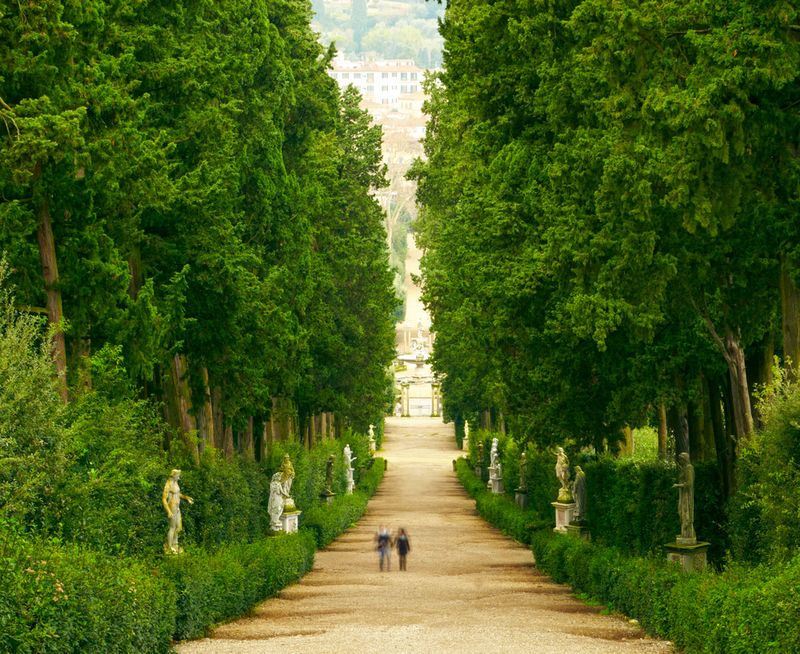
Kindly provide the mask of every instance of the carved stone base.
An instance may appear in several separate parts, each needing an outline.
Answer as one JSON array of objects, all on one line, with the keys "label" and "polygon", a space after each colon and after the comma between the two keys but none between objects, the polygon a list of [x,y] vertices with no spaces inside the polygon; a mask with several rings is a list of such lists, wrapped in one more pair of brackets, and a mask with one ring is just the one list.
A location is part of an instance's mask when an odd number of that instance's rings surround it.
[{"label": "carved stone base", "polygon": [[462,450],[468,452],[469,452],[469,437],[465,436],[462,441]]},{"label": "carved stone base", "polygon": [[515,493],[515,503],[519,508],[523,510],[527,509],[528,497],[527,492],[518,490]]},{"label": "carved stone base", "polygon": [[581,540],[589,541],[591,540],[590,536],[590,532],[587,526],[576,524],[569,524],[567,527],[567,534],[573,537],[583,539]]},{"label": "carved stone base", "polygon": [[295,533],[298,531],[300,511],[295,511],[290,513],[283,513],[280,518],[281,524],[281,530],[286,533]]},{"label": "carved stone base", "polygon": [[490,489],[493,494],[503,494],[504,492],[503,479],[490,479],[489,484]]},{"label": "carved stone base", "polygon": [[552,502],[551,504],[555,509],[555,516],[556,524],[554,531],[561,533],[566,533],[570,522],[572,522],[576,505],[574,502],[567,503],[561,502]]},{"label": "carved stone base", "polygon": [[[676,542],[665,545],[667,559],[680,565],[684,571],[690,572],[703,570],[707,564],[707,551],[710,545],[708,542],[696,542],[692,544],[687,544]],[[683,540],[691,540],[689,539],[680,539]]]},{"label": "carved stone base", "polygon": [[334,500],[335,495],[332,491],[326,490],[320,494],[321,500],[327,504],[332,504]]},{"label": "carved stone base", "polygon": [[346,492],[348,495],[353,494],[355,486],[355,485],[354,481],[347,480],[347,485]]}]

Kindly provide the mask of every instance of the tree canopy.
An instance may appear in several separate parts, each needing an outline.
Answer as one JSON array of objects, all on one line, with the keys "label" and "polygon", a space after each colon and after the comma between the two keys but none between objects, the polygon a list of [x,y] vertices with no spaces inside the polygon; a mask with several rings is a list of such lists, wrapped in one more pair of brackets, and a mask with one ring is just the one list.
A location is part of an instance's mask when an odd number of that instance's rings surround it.
[{"label": "tree canopy", "polygon": [[369,193],[383,183],[380,161],[381,135],[350,93],[342,95],[326,71],[333,52],[320,47],[310,27],[311,7],[306,0],[237,0],[231,4],[139,2],[50,0],[35,4],[0,3],[0,248],[9,262],[19,308],[46,313],[53,328],[53,346],[63,400],[92,385],[91,357],[107,346],[119,349],[132,383],[142,395],[163,400],[172,423],[216,446],[269,417],[277,397],[298,409],[301,425],[317,412],[334,412],[344,423],[363,429],[383,414],[387,366],[392,359],[394,297],[379,206]]},{"label": "tree canopy", "polygon": [[752,431],[754,418],[749,399],[754,385],[767,379],[773,353],[783,353],[796,362],[797,223],[800,45],[797,9],[789,3],[744,2],[722,8],[702,2],[472,2],[450,0],[441,29],[445,40],[444,70],[431,80],[426,160],[415,167],[423,213],[419,228],[423,249],[424,294],[437,334],[434,361],[443,379],[446,412],[456,417],[492,410],[542,446],[566,438],[599,446],[619,440],[622,427],[656,420],[661,406],[682,450],[690,447],[694,456],[731,457],[734,444]]}]

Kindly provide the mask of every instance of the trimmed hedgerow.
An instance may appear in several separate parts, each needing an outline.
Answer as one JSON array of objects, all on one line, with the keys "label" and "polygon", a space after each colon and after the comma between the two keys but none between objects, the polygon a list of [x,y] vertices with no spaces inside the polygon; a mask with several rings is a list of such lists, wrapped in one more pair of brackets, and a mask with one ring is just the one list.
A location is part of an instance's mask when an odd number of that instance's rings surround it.
[{"label": "trimmed hedgerow", "polygon": [[114,557],[83,549],[75,545],[67,546],[35,544],[27,540],[8,522],[2,522],[0,529],[0,652],[31,653],[157,653],[168,652],[175,623],[175,590],[153,567],[129,558]]},{"label": "trimmed hedgerow", "polygon": [[535,530],[545,527],[547,523],[534,511],[521,511],[511,498],[505,495],[495,494],[488,491],[485,484],[476,477],[468,462],[463,458],[456,461],[456,474],[469,495],[476,500],[476,508],[483,518],[509,536],[520,542],[529,544],[531,536]]},{"label": "trimmed hedgerow", "polygon": [[161,566],[164,577],[175,586],[177,598],[174,638],[179,639],[203,636],[214,624],[246,613],[259,601],[276,593],[282,588],[303,576],[313,565],[315,546],[312,535],[302,531],[298,534],[284,534],[258,540],[252,543],[227,545],[212,553],[196,550],[177,556],[166,557]]},{"label": "trimmed hedgerow", "polygon": [[800,651],[800,633],[796,628],[800,615],[800,556],[785,566],[752,568],[732,567],[721,574],[711,571],[688,574],[664,559],[628,557],[616,550],[542,530],[533,535],[532,546],[537,566],[558,582],[569,583],[577,591],[585,593],[638,620],[649,633],[671,640],[687,654],[743,654],[753,652],[778,652]]},{"label": "trimmed hedgerow", "polygon": [[332,504],[319,504],[309,509],[301,516],[303,527],[313,533],[318,548],[325,547],[344,531],[356,522],[365,512],[369,498],[374,494],[383,477],[385,466],[383,458],[375,458],[372,466],[364,471],[352,495],[338,495]]}]

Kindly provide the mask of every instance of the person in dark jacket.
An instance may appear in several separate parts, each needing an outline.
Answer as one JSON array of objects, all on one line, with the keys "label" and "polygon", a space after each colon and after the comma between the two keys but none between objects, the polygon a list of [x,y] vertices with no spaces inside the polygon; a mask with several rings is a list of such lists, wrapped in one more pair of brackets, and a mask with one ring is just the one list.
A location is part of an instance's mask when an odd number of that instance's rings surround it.
[{"label": "person in dark jacket", "polygon": [[411,548],[407,532],[404,528],[400,528],[395,539],[395,544],[398,552],[400,571],[406,571],[406,557]]}]

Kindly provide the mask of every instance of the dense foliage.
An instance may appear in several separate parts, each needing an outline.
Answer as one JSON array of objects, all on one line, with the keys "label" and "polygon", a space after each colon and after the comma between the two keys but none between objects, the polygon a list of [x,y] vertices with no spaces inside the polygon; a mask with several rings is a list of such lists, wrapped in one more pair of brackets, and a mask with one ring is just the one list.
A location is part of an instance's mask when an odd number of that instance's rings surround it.
[{"label": "dense foliage", "polygon": [[532,548],[538,567],[558,581],[572,584],[577,591],[587,594],[638,620],[649,633],[671,640],[680,650],[689,654],[768,652],[776,654],[800,649],[800,635],[795,626],[800,612],[800,596],[797,591],[800,578],[800,559],[776,568],[731,569],[722,574],[709,572],[689,574],[681,572],[677,566],[661,559],[629,558],[612,549],[542,531],[534,535]]},{"label": "dense foliage", "polygon": [[261,432],[277,406],[288,408],[302,432],[320,412],[335,414],[337,430],[346,425],[362,430],[380,418],[385,401],[386,367],[392,359],[394,296],[380,208],[369,192],[385,184],[380,158],[381,132],[358,107],[358,96],[348,91],[343,96],[325,71],[334,51],[324,52],[310,28],[311,9],[308,0],[239,0],[227,4],[135,2],[50,0],[34,4],[0,3],[0,250],[8,257],[19,306],[48,316],[63,400],[97,384],[92,357],[102,351],[115,352],[139,395],[165,402],[166,417],[201,451],[205,444],[261,454]]},{"label": "dense foliage", "polygon": [[653,3],[574,0],[567,2],[450,0],[441,29],[445,39],[444,70],[431,81],[426,159],[415,167],[423,213],[417,226],[423,249],[424,294],[436,334],[433,365],[442,376],[446,415],[457,418],[491,417],[517,435],[546,445],[570,439],[602,449],[620,439],[624,425],[658,424],[659,409],[680,451],[690,450],[693,459],[718,458],[725,493],[733,490],[733,459],[759,419],[750,408],[753,384],[768,381],[773,351],[798,363],[798,228],[797,214],[800,50],[797,7],[791,3],[740,2],[724,6],[688,0]]}]

